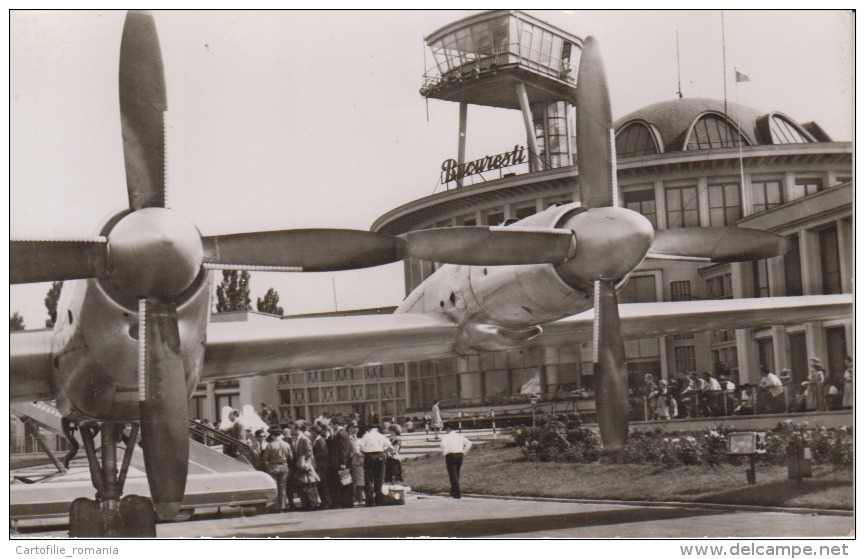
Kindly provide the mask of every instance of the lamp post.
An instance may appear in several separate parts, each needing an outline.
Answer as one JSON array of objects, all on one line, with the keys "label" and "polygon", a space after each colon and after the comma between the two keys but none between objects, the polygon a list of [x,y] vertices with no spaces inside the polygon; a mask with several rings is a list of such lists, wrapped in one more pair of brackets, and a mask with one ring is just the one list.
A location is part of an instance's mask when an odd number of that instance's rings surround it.
[{"label": "lamp post", "polygon": [[530,397],[530,401],[532,408],[532,423],[533,429],[536,425],[536,408],[537,404],[540,399],[536,394]]}]

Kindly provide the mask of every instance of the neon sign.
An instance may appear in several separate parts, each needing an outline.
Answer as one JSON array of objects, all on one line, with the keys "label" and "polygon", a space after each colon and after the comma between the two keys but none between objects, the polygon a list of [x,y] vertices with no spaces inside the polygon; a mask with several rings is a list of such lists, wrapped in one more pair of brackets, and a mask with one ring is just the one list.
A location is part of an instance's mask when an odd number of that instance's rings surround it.
[{"label": "neon sign", "polygon": [[443,162],[441,167],[442,171],[441,180],[442,184],[457,180],[467,176],[480,173],[491,170],[499,169],[523,163],[527,161],[525,147],[516,145],[512,151],[492,156],[486,156],[480,159],[459,165],[457,161],[453,159],[448,159]]}]

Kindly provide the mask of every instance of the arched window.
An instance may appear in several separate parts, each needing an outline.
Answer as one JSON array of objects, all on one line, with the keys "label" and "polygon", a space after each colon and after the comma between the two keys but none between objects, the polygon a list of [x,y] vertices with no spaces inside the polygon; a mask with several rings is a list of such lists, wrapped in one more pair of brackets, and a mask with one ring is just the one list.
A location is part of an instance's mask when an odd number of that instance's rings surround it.
[{"label": "arched window", "polygon": [[702,116],[696,121],[689,132],[686,150],[697,150],[710,149],[748,145],[747,140],[737,132],[735,125],[719,114],[710,113]]},{"label": "arched window", "polygon": [[650,126],[643,122],[637,121],[628,124],[621,128],[616,137],[616,154],[618,158],[636,157],[661,153],[662,149],[660,148],[658,138]]},{"label": "arched window", "polygon": [[774,114],[769,118],[770,130],[773,144],[806,143],[811,143],[813,140],[808,137],[805,133],[790,120],[778,114]]}]

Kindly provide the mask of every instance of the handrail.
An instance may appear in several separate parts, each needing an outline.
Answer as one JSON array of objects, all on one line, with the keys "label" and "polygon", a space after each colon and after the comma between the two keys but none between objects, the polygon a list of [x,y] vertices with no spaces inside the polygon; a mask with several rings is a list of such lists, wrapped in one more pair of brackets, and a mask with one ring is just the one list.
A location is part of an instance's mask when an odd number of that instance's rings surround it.
[{"label": "handrail", "polygon": [[241,455],[247,455],[251,453],[251,447],[246,443],[212,427],[201,424],[193,419],[189,418],[189,431],[204,438],[204,440],[210,439],[220,444],[230,446],[238,450]]}]

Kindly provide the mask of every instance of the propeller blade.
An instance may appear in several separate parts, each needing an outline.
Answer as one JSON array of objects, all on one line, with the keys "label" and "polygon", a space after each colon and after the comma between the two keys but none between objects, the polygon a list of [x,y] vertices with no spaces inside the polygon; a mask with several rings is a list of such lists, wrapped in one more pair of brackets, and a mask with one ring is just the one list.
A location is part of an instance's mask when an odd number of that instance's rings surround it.
[{"label": "propeller blade", "polygon": [[187,400],[187,386],[182,358],[176,306],[173,302],[151,297],[139,299],[139,400],[142,441],[145,467],[151,494],[159,518],[165,520],[174,518],[179,512],[185,489],[188,469],[189,444]]},{"label": "propeller blade", "polygon": [[15,284],[90,278],[96,277],[105,268],[107,245],[104,236],[88,240],[14,240],[10,242],[10,283]]},{"label": "propeller blade", "polygon": [[617,205],[614,192],[615,176],[615,167],[612,130],[612,120],[608,87],[603,63],[596,38],[590,36],[583,42],[577,80],[575,105],[577,112],[576,124],[578,167],[581,205],[585,208],[604,207]]},{"label": "propeller blade", "polygon": [[789,251],[790,244],[787,238],[781,235],[761,230],[735,227],[711,227],[668,229],[656,231],[653,243],[646,257],[655,259],[724,262],[736,262],[766,259],[782,255]]},{"label": "propeller blade", "polygon": [[593,345],[594,379],[596,395],[597,420],[605,452],[614,457],[622,454],[628,437],[628,416],[629,412],[628,389],[628,378],[618,305],[614,281],[595,280],[595,311]]},{"label": "propeller blade", "polygon": [[293,230],[247,233],[203,237],[202,241],[204,252],[204,266],[211,269],[230,269],[309,272],[346,270],[375,266],[402,260],[402,241],[396,237],[364,231],[343,229],[299,229]]},{"label": "propeller blade", "polygon": [[447,227],[410,232],[400,236],[407,241],[407,256],[435,262],[480,266],[487,265],[512,265],[554,263],[559,263],[574,255],[576,246],[573,232],[568,229],[525,227]]},{"label": "propeller blade", "polygon": [[128,11],[122,36],[119,71],[119,89],[121,120],[129,204],[133,210],[149,207],[165,207],[164,149],[165,145],[163,113],[167,110],[166,92],[161,51],[152,13],[138,11]]}]

